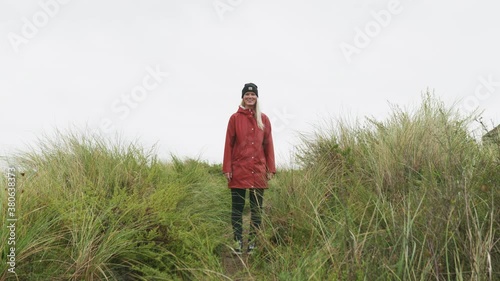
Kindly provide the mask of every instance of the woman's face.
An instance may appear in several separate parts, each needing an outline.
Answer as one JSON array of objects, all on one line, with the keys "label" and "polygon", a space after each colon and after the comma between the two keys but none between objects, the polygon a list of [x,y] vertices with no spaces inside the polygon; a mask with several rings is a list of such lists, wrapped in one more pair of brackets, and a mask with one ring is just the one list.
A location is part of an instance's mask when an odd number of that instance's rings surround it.
[{"label": "woman's face", "polygon": [[255,93],[253,92],[246,92],[243,97],[243,99],[245,107],[254,107],[257,101],[257,97]]}]

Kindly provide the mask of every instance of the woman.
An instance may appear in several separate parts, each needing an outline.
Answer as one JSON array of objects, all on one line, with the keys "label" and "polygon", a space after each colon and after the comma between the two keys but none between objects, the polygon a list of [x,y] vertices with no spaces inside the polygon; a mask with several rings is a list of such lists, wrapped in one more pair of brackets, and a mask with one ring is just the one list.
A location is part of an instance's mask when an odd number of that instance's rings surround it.
[{"label": "woman", "polygon": [[240,254],[243,248],[242,229],[242,214],[245,203],[246,190],[249,190],[251,218],[247,252],[251,253],[255,248],[255,241],[256,233],[260,226],[264,191],[268,187],[267,182],[276,173],[273,142],[271,131],[271,125],[268,117],[260,111],[257,86],[252,83],[246,83],[242,91],[242,100],[237,112],[232,115],[229,120],[226,135],[223,164],[222,170],[228,181],[228,186],[231,192],[232,204],[231,221],[234,235],[235,245],[233,249],[235,253]]}]

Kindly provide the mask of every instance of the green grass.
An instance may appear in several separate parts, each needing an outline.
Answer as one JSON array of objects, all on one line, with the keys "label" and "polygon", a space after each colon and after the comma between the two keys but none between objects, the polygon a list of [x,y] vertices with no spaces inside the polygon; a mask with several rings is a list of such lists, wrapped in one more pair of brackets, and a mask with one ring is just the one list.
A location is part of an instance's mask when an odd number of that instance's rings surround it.
[{"label": "green grass", "polygon": [[[483,145],[475,140],[467,129],[474,116],[461,117],[453,108],[447,108],[432,95],[425,95],[420,106],[409,111],[395,107],[387,120],[367,119],[363,121],[328,120],[328,125],[303,138],[297,157],[300,169],[280,169],[265,195],[263,228],[258,238],[259,248],[236,276],[229,275],[222,262],[232,235],[229,222],[230,200],[220,164],[209,164],[199,159],[184,159],[175,155],[166,163],[157,158],[155,148],[144,149],[137,143],[127,143],[84,133],[59,133],[41,140],[36,148],[11,158],[17,169],[26,171],[25,175],[17,174],[16,225],[16,276],[7,272],[8,264],[0,263],[0,280],[132,280],[300,280],[498,280],[500,276],[500,223],[499,218],[500,144]],[[7,182],[4,177],[1,184],[2,224],[6,225]],[[0,231],[0,253],[4,262],[8,251],[8,231]]]}]

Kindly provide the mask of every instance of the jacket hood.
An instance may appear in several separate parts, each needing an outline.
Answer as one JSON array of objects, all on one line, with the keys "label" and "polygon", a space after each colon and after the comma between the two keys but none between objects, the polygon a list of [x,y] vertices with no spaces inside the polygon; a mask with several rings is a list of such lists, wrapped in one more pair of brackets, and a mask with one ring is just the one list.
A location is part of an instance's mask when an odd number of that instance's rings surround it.
[{"label": "jacket hood", "polygon": [[248,109],[246,108],[241,105],[240,105],[238,109],[237,113],[241,113],[247,115],[252,115],[254,114],[254,110]]}]

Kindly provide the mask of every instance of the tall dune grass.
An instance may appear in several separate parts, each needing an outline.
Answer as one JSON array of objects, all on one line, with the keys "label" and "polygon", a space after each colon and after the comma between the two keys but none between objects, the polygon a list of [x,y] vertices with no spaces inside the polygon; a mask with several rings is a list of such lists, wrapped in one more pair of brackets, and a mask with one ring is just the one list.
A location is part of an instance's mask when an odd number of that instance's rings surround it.
[{"label": "tall dune grass", "polygon": [[[382,121],[368,119],[363,123],[349,123],[342,119],[329,128],[320,130],[311,137],[304,137],[298,157],[304,168],[299,171],[291,171],[279,178],[279,187],[269,213],[272,227],[267,235],[272,237],[268,254],[277,260],[272,265],[274,272],[280,272],[276,278],[283,280],[494,280],[500,276],[499,213],[498,209],[500,177],[499,150],[484,147],[470,136],[467,127],[472,118],[462,117],[452,108],[447,108],[431,95],[426,94],[419,108],[412,112],[406,112],[395,106],[388,120]],[[286,255],[280,251],[286,247]]]},{"label": "tall dune grass", "polygon": [[[217,177],[210,178],[205,175],[209,165],[199,161],[182,161],[174,157],[172,163],[163,163],[156,158],[154,149],[146,150],[135,144],[112,143],[98,136],[75,133],[71,133],[40,141],[39,152],[30,152],[22,154],[17,158],[18,168],[26,170],[26,179],[18,175],[17,212],[19,216],[16,246],[17,258],[16,276],[22,280],[165,280],[210,277],[206,272],[185,270],[189,268],[218,268],[220,263],[211,253],[218,245],[223,230],[220,213],[227,209],[220,199],[220,184]],[[0,268],[2,280],[8,277],[6,263],[1,263]],[[0,243],[2,250],[6,249],[7,233],[3,231]],[[7,199],[2,191],[2,202]]]},{"label": "tall dune grass", "polygon": [[[154,147],[146,150],[136,143],[130,144],[85,133],[58,134],[41,140],[36,150],[19,154],[15,166],[26,171],[24,176],[18,175],[16,247],[17,277],[7,272],[7,263],[0,263],[0,280],[462,280],[500,280],[500,274],[500,192],[500,143],[484,145],[475,140],[467,129],[473,117],[463,117],[452,107],[448,108],[428,93],[418,108],[405,110],[395,106],[387,119],[382,121],[371,118],[362,121],[338,120],[308,136],[304,136],[297,157],[300,169],[280,169],[265,195],[263,228],[258,237],[258,249],[254,255],[234,261],[242,263],[241,272],[232,276],[222,262],[232,237],[229,221],[230,199],[220,164],[210,165],[198,159],[184,159],[174,156],[167,162],[158,160]],[[3,261],[7,253],[7,231],[0,231],[0,248]],[[2,222],[5,226],[5,184],[1,181]]]}]

